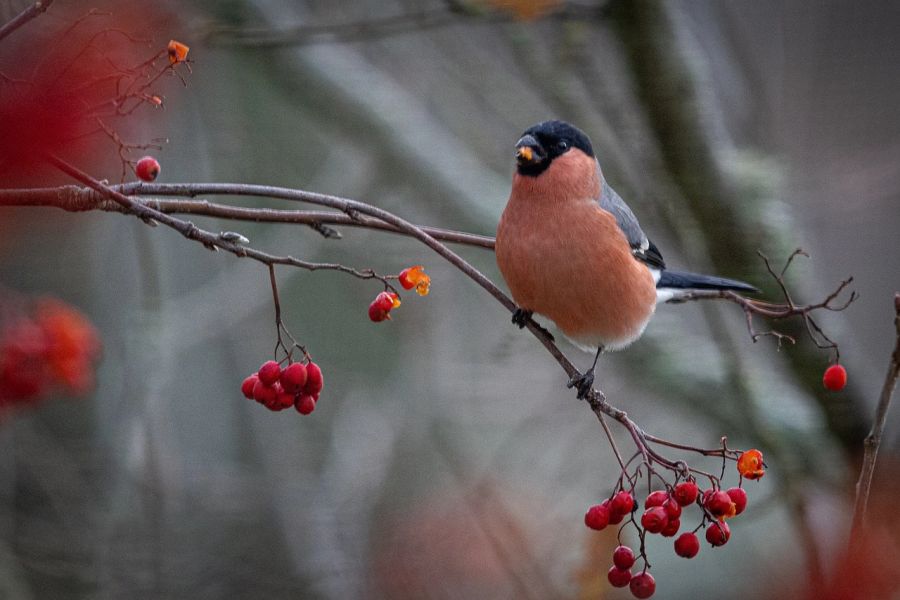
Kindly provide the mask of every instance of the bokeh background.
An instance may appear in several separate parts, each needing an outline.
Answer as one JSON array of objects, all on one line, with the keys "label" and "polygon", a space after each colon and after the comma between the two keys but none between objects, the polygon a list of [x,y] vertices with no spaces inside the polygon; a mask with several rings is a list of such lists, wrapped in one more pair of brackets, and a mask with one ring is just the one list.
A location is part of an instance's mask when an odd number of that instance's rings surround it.
[{"label": "bokeh background", "polygon": [[[820,323],[839,344],[851,383],[839,394],[823,391],[820,378],[831,357],[804,338],[778,351],[771,338],[752,343],[737,307],[704,303],[661,307],[641,342],[600,362],[597,381],[610,399],[656,436],[709,447],[726,434],[732,447],[760,447],[769,461],[769,475],[749,487],[750,507],[733,525],[731,543],[685,562],[661,538],[647,545],[660,598],[797,598],[821,585],[837,598],[892,597],[900,531],[895,520],[900,422],[893,410],[874,479],[872,551],[853,563],[843,554],[862,445],[893,346],[893,294],[900,286],[900,137],[899,4],[890,2],[439,0],[244,0],[136,3],[57,0],[48,12],[0,43],[3,74],[52,47],[54,36],[97,7],[90,21],[130,31],[162,47],[172,37],[191,45],[192,73],[183,87],[175,78],[161,83],[166,110],[140,110],[122,126],[130,140],[169,139],[159,155],[163,182],[241,182],[279,185],[367,200],[415,222],[491,235],[509,192],[513,144],[525,127],[548,118],[567,118],[589,133],[608,180],[631,205],[671,266],[747,279],[777,297],[756,250],[780,263],[798,246],[812,255],[795,263],[787,277],[798,301],[820,300],[850,274],[861,297],[847,312],[823,315]],[[615,534],[590,532],[581,523],[584,509],[609,494],[619,473],[596,417],[565,388],[565,376],[534,339],[510,325],[508,313],[469,280],[415,241],[378,232],[344,229],[342,240],[326,240],[307,227],[196,220],[210,230],[237,229],[263,250],[393,273],[423,263],[434,282],[428,298],[407,297],[391,323],[369,323],[365,309],[380,285],[326,272],[278,269],[285,322],[325,370],[326,388],[313,416],[270,412],[240,396],[240,381],[271,355],[275,337],[268,272],[259,264],[206,250],[171,231],[115,214],[0,208],[0,283],[5,297],[53,295],[81,309],[98,328],[105,346],[94,392],[79,400],[56,399],[5,415],[0,425],[0,598],[627,598],[605,582]],[[114,145],[66,155],[96,177],[120,178]],[[459,247],[459,253],[499,281],[491,252]],[[30,175],[29,186],[72,183],[49,171]],[[0,188],[22,186],[22,177],[0,166]],[[4,0],[0,14],[5,22],[30,3]],[[235,205],[293,207],[283,202],[234,197]],[[583,367],[592,359],[564,343],[563,349]]]}]

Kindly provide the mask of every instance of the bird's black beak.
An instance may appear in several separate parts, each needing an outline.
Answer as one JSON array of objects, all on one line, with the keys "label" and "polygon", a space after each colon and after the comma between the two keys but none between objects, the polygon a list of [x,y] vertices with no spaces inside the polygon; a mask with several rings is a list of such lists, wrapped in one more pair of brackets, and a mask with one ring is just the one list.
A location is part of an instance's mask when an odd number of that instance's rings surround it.
[{"label": "bird's black beak", "polygon": [[517,163],[520,167],[540,164],[546,159],[547,153],[543,147],[534,136],[528,134],[520,138],[516,144],[516,159]]}]

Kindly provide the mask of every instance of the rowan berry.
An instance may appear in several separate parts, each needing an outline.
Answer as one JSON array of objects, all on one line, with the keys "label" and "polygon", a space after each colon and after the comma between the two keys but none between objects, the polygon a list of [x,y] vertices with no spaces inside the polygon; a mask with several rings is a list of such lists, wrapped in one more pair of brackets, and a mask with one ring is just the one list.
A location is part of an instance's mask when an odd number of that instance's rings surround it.
[{"label": "rowan berry", "polygon": [[608,572],[607,576],[609,582],[613,587],[617,587],[619,588],[628,586],[632,578],[632,572],[628,569],[621,569],[615,566],[613,566]]},{"label": "rowan berry", "polygon": [[258,371],[259,380],[268,386],[273,386],[279,379],[281,375],[281,369],[279,363],[271,359],[263,364]]},{"label": "rowan berry", "polygon": [[154,158],[150,156],[145,156],[138,160],[135,167],[135,172],[138,178],[146,182],[152,182],[157,178],[161,170],[159,162]]},{"label": "rowan berry", "polygon": [[823,376],[823,384],[825,388],[831,391],[839,391],[843,389],[847,382],[847,373],[845,368],[839,364],[828,366]]},{"label": "rowan berry", "polygon": [[700,542],[695,533],[687,532],[681,535],[675,540],[674,547],[677,555],[688,559],[692,558],[698,554],[700,547]]}]

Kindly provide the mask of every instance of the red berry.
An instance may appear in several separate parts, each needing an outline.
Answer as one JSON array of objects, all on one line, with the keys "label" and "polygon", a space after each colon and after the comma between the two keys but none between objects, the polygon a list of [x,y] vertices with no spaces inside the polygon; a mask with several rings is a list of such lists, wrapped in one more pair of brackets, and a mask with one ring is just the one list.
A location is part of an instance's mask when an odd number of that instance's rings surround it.
[{"label": "red berry", "polygon": [[668,522],[668,517],[666,511],[662,507],[656,506],[645,511],[641,518],[641,523],[647,532],[652,533],[659,533],[664,529]]},{"label": "red berry", "polygon": [[666,510],[667,514],[670,519],[677,519],[681,516],[682,510],[681,506],[674,498],[668,497],[662,506]]},{"label": "red berry", "polygon": [[610,502],[611,511],[622,516],[631,513],[635,505],[634,499],[631,493],[623,490],[617,493]]},{"label": "red berry", "polygon": [[687,532],[681,535],[675,540],[674,547],[677,555],[688,559],[692,558],[698,554],[700,547],[699,540],[695,533]]},{"label": "red berry", "polygon": [[315,398],[310,395],[302,395],[295,401],[295,407],[298,412],[303,415],[307,415],[313,412],[315,408],[316,402]]},{"label": "red berry", "polygon": [[839,391],[843,389],[847,382],[847,373],[845,368],[839,364],[828,366],[823,376],[823,384],[826,389],[833,391]]},{"label": "red berry", "polygon": [[246,398],[250,399],[254,399],[253,391],[254,387],[258,380],[258,375],[255,373],[247,377],[243,382],[241,388],[242,393]]},{"label": "red berry", "polygon": [[693,481],[686,481],[678,484],[674,487],[672,495],[679,505],[684,506],[688,506],[696,501],[699,491],[697,484]]},{"label": "red berry", "polygon": [[732,509],[732,503],[731,499],[727,493],[721,490],[717,490],[708,494],[704,492],[704,505],[709,512],[715,517],[721,517],[728,514]]},{"label": "red berry", "polygon": [[648,495],[646,499],[644,504],[645,508],[649,508],[657,506],[662,506],[668,498],[668,493],[663,490],[657,490]]},{"label": "red berry", "polygon": [[632,578],[629,584],[631,593],[637,598],[642,599],[650,598],[655,593],[655,580],[649,572],[644,571]]},{"label": "red berry", "polygon": [[321,369],[316,363],[311,361],[306,365],[307,379],[302,391],[303,394],[314,396],[318,396],[322,390],[324,381]]},{"label": "red berry", "polygon": [[278,394],[277,401],[280,406],[280,408],[284,409],[289,408],[293,406],[295,402],[295,394],[287,392],[283,390]]},{"label": "red berry", "polygon": [[295,394],[301,390],[305,384],[307,379],[307,369],[302,363],[296,362],[291,364],[283,370],[280,377],[280,381],[285,391],[291,394]]},{"label": "red berry", "polygon": [[371,304],[377,306],[385,311],[390,311],[394,306],[394,302],[392,296],[387,292],[380,292],[376,297]]},{"label": "red berry", "polygon": [[613,587],[617,587],[619,588],[628,586],[632,578],[632,572],[628,569],[621,569],[615,566],[613,566],[608,572],[607,576],[610,583]]},{"label": "red berry", "polygon": [[368,315],[371,321],[376,322],[380,322],[386,319],[390,319],[389,313],[374,302],[369,305],[368,310]]},{"label": "red berry", "polygon": [[722,546],[730,539],[730,527],[723,521],[715,521],[707,528],[705,536],[708,542],[713,546]]},{"label": "red berry", "polygon": [[585,525],[590,528],[596,530],[602,530],[609,524],[610,512],[608,505],[605,501],[604,503],[592,506],[587,511],[584,518]]},{"label": "red berry", "polygon": [[738,487],[732,487],[726,492],[735,506],[735,515],[741,514],[745,510],[748,499],[746,491],[742,488]]},{"label": "red berry", "polygon": [[145,156],[138,160],[135,168],[135,172],[138,178],[146,182],[151,182],[155,180],[161,171],[160,165],[156,159],[150,156]]},{"label": "red berry", "polygon": [[664,537],[673,537],[677,533],[680,528],[680,519],[676,518],[670,518],[665,526],[660,533]]},{"label": "red berry", "polygon": [[613,564],[620,569],[625,570],[630,569],[635,562],[635,556],[631,548],[626,546],[619,546],[614,550],[613,557]]},{"label": "red berry", "polygon": [[253,396],[256,401],[267,406],[274,403],[277,399],[278,392],[274,387],[266,385],[262,380],[258,380],[253,389]]},{"label": "red berry", "polygon": [[260,381],[269,386],[273,386],[279,379],[281,374],[281,369],[279,365],[276,361],[272,360],[263,364],[260,368],[258,374]]}]

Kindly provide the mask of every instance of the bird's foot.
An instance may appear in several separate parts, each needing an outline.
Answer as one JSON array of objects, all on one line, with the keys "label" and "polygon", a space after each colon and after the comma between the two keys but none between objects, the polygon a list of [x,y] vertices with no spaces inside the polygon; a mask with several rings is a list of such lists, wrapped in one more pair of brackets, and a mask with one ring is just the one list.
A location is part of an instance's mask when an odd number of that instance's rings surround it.
[{"label": "bird's foot", "polygon": [[577,398],[580,400],[585,398],[592,388],[594,380],[594,375],[593,370],[572,377],[567,384],[567,388],[576,388],[577,392]]},{"label": "bird's foot", "polygon": [[529,320],[531,320],[534,311],[529,311],[518,308],[514,312],[512,316],[512,323],[519,327],[520,329],[524,328]]}]

